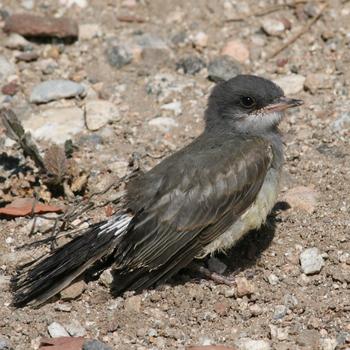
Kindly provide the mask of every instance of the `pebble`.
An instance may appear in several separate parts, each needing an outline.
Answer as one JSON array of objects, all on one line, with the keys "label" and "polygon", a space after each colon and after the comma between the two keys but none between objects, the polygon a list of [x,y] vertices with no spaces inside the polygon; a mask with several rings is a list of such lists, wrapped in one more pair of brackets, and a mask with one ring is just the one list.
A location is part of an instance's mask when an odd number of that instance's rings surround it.
[{"label": "pebble", "polygon": [[50,335],[52,338],[63,337],[69,337],[69,333],[67,331],[60,323],[56,322],[52,322],[48,327],[48,331]]},{"label": "pebble", "polygon": [[272,285],[277,285],[279,282],[279,278],[274,274],[270,274],[268,277],[268,282]]},{"label": "pebble", "polygon": [[288,310],[288,308],[284,305],[276,305],[274,310],[273,319],[277,320],[281,319],[287,314]]},{"label": "pebble", "polygon": [[34,87],[30,96],[30,102],[39,104],[40,103],[47,103],[47,102],[66,98],[82,96],[85,92],[84,86],[69,80],[50,80],[43,82]]},{"label": "pebble", "polygon": [[111,347],[104,343],[98,340],[86,340],[83,345],[82,350],[113,350],[112,347]]},{"label": "pebble", "polygon": [[120,118],[119,111],[114,104],[108,101],[100,100],[91,100],[86,102],[85,109],[85,119],[86,125],[89,130],[94,131],[98,130],[104,126],[110,121],[118,121]]},{"label": "pebble", "polygon": [[284,93],[288,96],[289,95],[296,94],[302,91],[303,89],[304,83],[306,78],[304,76],[297,74],[291,74],[275,79],[274,82],[283,89]]},{"label": "pebble", "polygon": [[16,68],[14,64],[7,60],[8,59],[4,56],[0,55],[0,81],[4,82],[8,77],[15,74],[16,72]]},{"label": "pebble", "polygon": [[253,316],[258,316],[262,314],[263,313],[263,309],[258,305],[256,304],[254,304],[250,306],[249,309]]},{"label": "pebble", "polygon": [[298,186],[289,190],[284,194],[283,199],[286,202],[292,207],[306,212],[312,214],[315,210],[317,203],[318,193],[312,188],[304,186]]},{"label": "pebble", "polygon": [[1,92],[5,95],[14,96],[19,90],[19,84],[18,84],[14,81],[11,82],[5,85],[1,88]]},{"label": "pebble", "polygon": [[227,303],[223,302],[218,302],[214,304],[214,310],[217,314],[221,316],[225,316],[227,315],[230,308],[230,307]]},{"label": "pebble", "polygon": [[319,273],[324,265],[324,261],[323,257],[318,248],[314,247],[313,248],[309,248],[304,250],[300,255],[300,262],[302,271],[307,275],[318,273]]},{"label": "pebble", "polygon": [[215,257],[211,257],[208,261],[208,267],[211,272],[214,272],[219,274],[223,274],[226,270],[227,269],[227,265],[222,262],[217,258]]},{"label": "pebble", "polygon": [[32,44],[22,36],[16,33],[11,33],[6,39],[4,45],[8,48],[14,50],[27,50],[31,48],[32,46]]},{"label": "pebble", "polygon": [[218,82],[223,80],[225,81],[230,79],[241,73],[241,66],[238,62],[227,56],[218,57],[209,63],[208,68],[208,77],[210,81]]},{"label": "pebble", "polygon": [[178,124],[173,118],[169,117],[158,117],[151,119],[148,123],[149,125],[157,127],[160,130],[164,132],[166,132],[170,130],[174,127],[177,127],[178,125]]},{"label": "pebble", "polygon": [[221,54],[224,55],[228,56],[232,58],[240,63],[247,63],[249,60],[250,55],[249,51],[247,47],[244,43],[239,40],[234,39],[227,42],[223,49],[222,48]]},{"label": "pebble", "polygon": [[109,288],[113,282],[113,275],[111,271],[111,269],[105,269],[101,274],[99,278],[99,282],[103,285]]},{"label": "pebble", "polygon": [[131,296],[125,300],[124,307],[126,311],[130,312],[134,312],[139,313],[141,308],[141,296]]},{"label": "pebble", "polygon": [[55,108],[44,110],[38,114],[34,113],[30,116],[30,118],[23,121],[23,125],[26,131],[30,131],[34,138],[47,140],[58,144],[62,144],[67,140],[72,138],[76,134],[85,129],[84,120],[84,113],[80,108],[74,107],[64,107],[62,108]]},{"label": "pebble", "polygon": [[286,29],[285,25],[284,25],[283,21],[277,19],[267,18],[263,20],[261,25],[263,30],[267,35],[274,36],[280,36]]},{"label": "pebble", "polygon": [[10,344],[9,340],[8,340],[4,338],[0,338],[0,350],[11,350],[12,348],[11,344]]},{"label": "pebble", "polygon": [[182,105],[180,101],[175,101],[170,103],[164,104],[160,107],[160,108],[164,110],[168,110],[174,112],[175,116],[181,115],[182,113]]},{"label": "pebble", "polygon": [[331,128],[335,131],[338,132],[343,130],[344,129],[350,129],[350,112],[346,111],[347,112],[340,113],[340,114],[336,120],[331,124]]},{"label": "pebble", "polygon": [[27,52],[22,52],[16,55],[15,56],[16,61],[30,62],[35,61],[39,58],[39,54],[37,52],[33,51],[29,51]]},{"label": "pebble", "polygon": [[82,337],[86,335],[86,330],[81,324],[78,320],[74,319],[67,324],[65,324],[65,328],[70,335],[70,336],[75,337]]},{"label": "pebble", "polygon": [[288,328],[281,328],[271,324],[269,325],[270,329],[270,334],[272,339],[274,339],[274,338],[280,341],[283,341],[288,339],[288,337],[289,333]]},{"label": "pebble", "polygon": [[100,25],[96,23],[92,23],[88,24],[83,24],[79,25],[79,39],[82,40],[90,40],[94,38],[99,37],[102,35],[102,31]]},{"label": "pebble", "polygon": [[63,300],[72,300],[78,298],[83,292],[86,288],[86,283],[82,280],[73,283],[66,288],[60,292],[60,295]]},{"label": "pebble", "polygon": [[202,49],[206,47],[207,47],[208,43],[208,36],[206,33],[202,32],[199,32],[194,35],[192,40],[193,44],[196,48]]},{"label": "pebble", "polygon": [[15,14],[7,17],[5,22],[4,31],[10,33],[16,33],[26,37],[37,37],[41,38],[46,37],[55,37],[63,39],[69,39],[76,40],[78,37],[78,26],[77,22],[69,18],[63,18],[65,17],[58,18],[47,16],[39,16],[28,13],[24,13],[22,14]]},{"label": "pebble", "polygon": [[306,76],[306,78],[304,84],[305,89],[309,91],[313,94],[317,92],[317,90],[322,89],[327,89],[332,87],[332,85],[328,74],[322,73],[311,73]]},{"label": "pebble", "polygon": [[202,70],[206,65],[204,61],[203,60],[196,56],[190,56],[179,60],[176,64],[176,68],[177,70],[182,69],[184,74],[194,75]]},{"label": "pebble", "polygon": [[115,68],[120,69],[131,62],[133,58],[133,55],[129,48],[123,45],[112,45],[107,48],[106,53],[107,59],[110,65]]},{"label": "pebble", "polygon": [[235,281],[236,283],[236,291],[237,297],[241,297],[253,294],[255,292],[255,288],[254,284],[249,281],[244,277],[236,277]]},{"label": "pebble", "polygon": [[242,338],[235,342],[235,343],[239,350],[269,350],[272,348],[271,347],[268,341],[264,340],[254,340],[250,338]]}]

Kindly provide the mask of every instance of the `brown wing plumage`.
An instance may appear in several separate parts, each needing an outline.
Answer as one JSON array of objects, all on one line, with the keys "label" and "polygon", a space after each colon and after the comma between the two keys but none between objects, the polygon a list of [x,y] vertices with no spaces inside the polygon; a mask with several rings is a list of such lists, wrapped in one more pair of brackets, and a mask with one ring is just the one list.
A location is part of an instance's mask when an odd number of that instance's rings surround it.
[{"label": "brown wing plumage", "polygon": [[116,286],[117,292],[127,289],[139,290],[150,286],[159,281],[163,281],[191,262],[201,252],[204,247],[225,232],[254,201],[261,187],[271,162],[270,145],[261,138],[236,136],[231,134],[216,138],[200,138],[182,150],[162,162],[148,173],[130,183],[128,189],[128,205],[135,214],[129,230],[116,252],[116,269],[120,271],[121,277]]}]

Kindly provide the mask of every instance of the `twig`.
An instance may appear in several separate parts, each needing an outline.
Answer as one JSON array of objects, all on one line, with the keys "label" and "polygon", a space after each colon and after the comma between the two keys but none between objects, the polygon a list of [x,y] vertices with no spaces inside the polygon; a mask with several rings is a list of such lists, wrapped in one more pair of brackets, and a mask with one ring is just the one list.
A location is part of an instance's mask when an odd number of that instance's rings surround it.
[{"label": "twig", "polygon": [[294,3],[290,4],[284,3],[286,4],[279,4],[270,6],[242,16],[240,17],[230,18],[224,21],[227,22],[233,22],[244,21],[250,17],[260,17],[283,9],[287,7],[292,8],[300,4],[307,2],[307,0],[296,0]]},{"label": "twig", "polygon": [[311,19],[302,27],[300,31],[296,33],[286,42],[278,48],[269,54],[267,56],[266,60],[273,58],[279,54],[281,52],[291,45],[300,37],[308,31],[311,27],[321,16],[323,12],[328,5],[328,3],[324,3],[321,7],[320,10],[316,16]]}]

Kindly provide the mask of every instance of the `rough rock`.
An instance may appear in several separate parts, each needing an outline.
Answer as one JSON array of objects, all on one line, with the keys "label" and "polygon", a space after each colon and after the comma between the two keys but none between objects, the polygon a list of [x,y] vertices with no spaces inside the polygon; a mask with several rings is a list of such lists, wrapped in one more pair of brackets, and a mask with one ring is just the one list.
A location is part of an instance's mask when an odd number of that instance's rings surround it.
[{"label": "rough rock", "polygon": [[137,296],[139,295],[135,296],[132,296],[126,299],[124,305],[125,310],[129,312],[134,312],[139,313],[141,308],[141,296]]},{"label": "rough rock", "polygon": [[209,63],[208,68],[208,77],[210,81],[218,82],[224,80],[228,80],[232,78],[241,73],[241,67],[240,63],[234,60],[228,56],[222,56],[218,57]]},{"label": "rough rock", "polygon": [[277,320],[281,319],[287,314],[288,310],[288,308],[284,305],[276,305],[274,310],[273,319]]},{"label": "rough rock", "polygon": [[249,60],[250,55],[249,50],[245,44],[239,40],[234,39],[229,41],[228,41],[222,50],[220,54],[228,56],[241,63],[247,63]]},{"label": "rough rock", "polygon": [[92,131],[96,131],[104,126],[110,121],[115,121],[119,120],[120,115],[118,110],[114,104],[108,101],[100,100],[91,100],[86,102],[85,109],[85,119],[87,128]]},{"label": "rough rock", "polygon": [[13,64],[9,61],[4,56],[0,55],[0,81],[4,82],[9,76],[15,74],[16,72],[16,68],[14,64]]},{"label": "rough rock", "polygon": [[15,14],[8,17],[5,22],[4,31],[6,32],[19,34],[25,37],[55,37],[63,39],[72,39],[76,40],[78,37],[78,25],[76,21],[68,18],[58,18],[47,16],[39,16],[28,13],[22,14]]},{"label": "rough rock", "polygon": [[284,25],[283,21],[277,19],[267,18],[262,21],[262,28],[265,33],[271,36],[280,36],[286,29],[285,25]]},{"label": "rough rock", "polygon": [[86,335],[86,330],[77,319],[72,319],[69,323],[65,324],[65,328],[72,337],[82,337]]},{"label": "rough rock", "polygon": [[304,76],[297,74],[291,74],[275,79],[274,82],[283,89],[284,93],[288,96],[289,95],[296,94],[302,91],[304,86],[305,78]]},{"label": "rough rock", "polygon": [[198,57],[196,56],[190,56],[179,60],[176,64],[176,69],[182,69],[185,75],[186,74],[194,75],[202,70],[206,65],[204,61]]},{"label": "rough rock", "polygon": [[324,265],[324,260],[322,255],[318,248],[312,247],[314,248],[309,248],[304,250],[300,255],[300,262],[302,271],[307,275],[318,273],[319,273]]},{"label": "rough rock", "polygon": [[255,286],[249,281],[244,277],[236,277],[235,281],[237,286],[236,291],[237,297],[242,297],[244,296],[253,294],[255,291]]},{"label": "rough rock", "polygon": [[50,101],[74,97],[82,96],[85,92],[84,86],[69,80],[50,80],[43,82],[38,85],[34,87],[30,96],[30,102],[35,103],[46,103]]},{"label": "rough rock", "polygon": [[274,274],[270,274],[267,278],[269,283],[272,285],[277,285],[279,281],[279,278]]},{"label": "rough rock", "polygon": [[133,58],[133,55],[131,51],[127,46],[123,45],[111,45],[113,46],[108,46],[106,53],[107,59],[110,65],[115,68],[120,69],[131,62]]},{"label": "rough rock", "polygon": [[269,350],[272,348],[271,347],[268,341],[264,340],[255,340],[248,338],[241,338],[235,343],[239,350]]},{"label": "rough rock", "polygon": [[298,186],[289,190],[284,194],[283,199],[286,202],[293,208],[308,212],[308,213],[312,214],[315,210],[317,203],[318,193],[312,188],[304,186]]},{"label": "rough rock", "polygon": [[69,337],[69,333],[67,331],[60,323],[56,322],[52,322],[48,327],[48,331],[50,335],[52,338],[63,337]]},{"label": "rough rock", "polygon": [[86,288],[86,283],[83,281],[81,280],[74,283],[73,283],[60,292],[61,298],[64,300],[72,300],[78,298],[83,292]]},{"label": "rough rock", "polygon": [[84,113],[80,108],[74,107],[64,107],[62,108],[55,108],[44,110],[40,114],[33,113],[29,119],[23,121],[23,125],[26,131],[30,131],[34,138],[47,140],[59,144],[61,144],[83,130],[84,130]]},{"label": "rough rock", "polygon": [[109,288],[113,282],[113,273],[112,275],[111,269],[105,269],[101,274],[99,278],[99,282],[105,286]]}]

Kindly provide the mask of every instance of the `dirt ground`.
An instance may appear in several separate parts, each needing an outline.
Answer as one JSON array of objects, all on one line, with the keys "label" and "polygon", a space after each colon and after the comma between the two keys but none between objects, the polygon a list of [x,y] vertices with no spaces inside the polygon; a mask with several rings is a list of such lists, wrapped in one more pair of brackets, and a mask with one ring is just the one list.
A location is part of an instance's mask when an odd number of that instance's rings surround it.
[{"label": "dirt ground", "polygon": [[[16,71],[13,75],[19,86],[18,92],[10,99],[0,95],[3,106],[11,107],[24,122],[47,108],[68,107],[82,108],[91,99],[98,98],[111,101],[119,110],[119,118],[93,132],[84,127],[70,138],[76,146],[73,156],[79,167],[89,174],[85,197],[96,188],[101,189],[116,172],[120,177],[133,171],[128,164],[134,151],[143,169],[149,169],[167,155],[184,146],[202,131],[202,119],[207,97],[214,83],[208,80],[208,64],[220,54],[230,40],[237,41],[241,72],[261,75],[275,80],[296,75],[302,80],[301,86],[291,90],[292,96],[304,99],[305,105],[288,113],[281,126],[284,137],[286,158],[280,200],[264,228],[250,234],[227,254],[216,257],[227,266],[225,276],[233,274],[249,291],[237,292],[237,288],[216,284],[184,270],[167,284],[134,296],[130,293],[114,299],[100,280],[90,281],[75,300],[56,299],[36,309],[28,307],[17,309],[12,306],[8,280],[17,265],[49,249],[41,246],[31,250],[15,250],[19,246],[48,236],[41,232],[30,235],[33,218],[2,218],[0,222],[0,349],[38,349],[40,338],[49,336],[48,326],[56,321],[72,334],[103,341],[114,349],[182,349],[190,345],[224,344],[236,349],[350,349],[350,343],[350,137],[350,1],[330,0],[322,15],[302,36],[273,58],[268,56],[318,14],[323,2],[287,1],[290,6],[281,6],[285,1],[213,1],[127,0],[123,1],[97,0],[78,1],[69,8],[69,1],[20,1],[2,0],[0,4],[1,15],[23,12],[26,5],[34,13],[53,16],[66,15],[82,24],[95,24],[96,36],[77,39],[73,44],[33,42],[33,46],[39,57],[33,62],[15,60],[18,50],[5,47],[8,35],[0,31],[0,54],[15,65]],[[0,183],[1,207],[19,197],[32,196],[35,187],[41,198],[57,205],[73,204],[67,198],[42,188],[37,169],[0,127]],[[72,79],[86,87],[88,96],[42,104],[30,103],[29,97],[34,87],[42,81],[59,78]],[[312,274],[303,273],[299,254],[312,247],[317,247],[324,266]],[[114,43],[132,47],[133,61],[119,68],[110,64],[108,50]],[[200,58],[205,66],[195,75],[187,74],[181,68],[181,58]],[[93,222],[106,217],[106,208],[97,208],[82,215],[81,221]],[[143,34],[151,35],[151,43],[135,49],[130,42]],[[265,32],[275,21],[285,27],[279,33]],[[116,195],[117,189],[95,198],[98,204]],[[35,139],[42,152],[49,147],[51,141]],[[53,69],[42,68],[48,60],[53,61]],[[268,13],[261,11],[277,4],[275,10]],[[42,231],[51,223],[40,220]],[[235,17],[244,17],[239,21],[228,21]],[[77,194],[76,202],[83,201]]]}]

